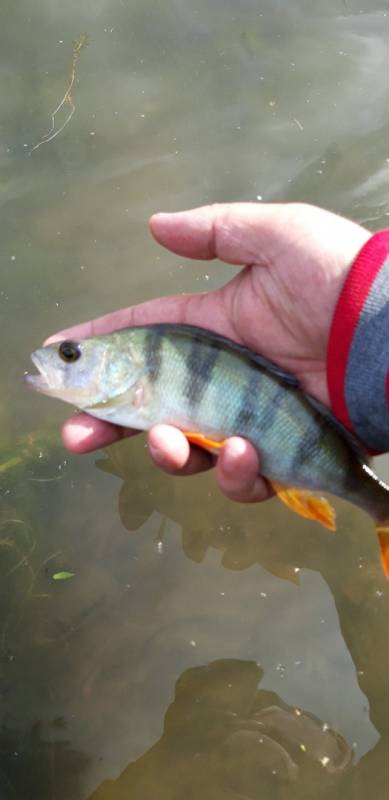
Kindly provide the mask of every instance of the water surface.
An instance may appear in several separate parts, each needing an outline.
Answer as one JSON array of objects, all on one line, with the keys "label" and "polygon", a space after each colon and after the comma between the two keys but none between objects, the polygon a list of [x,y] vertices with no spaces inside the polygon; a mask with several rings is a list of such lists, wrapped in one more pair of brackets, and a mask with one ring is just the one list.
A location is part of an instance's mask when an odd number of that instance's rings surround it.
[{"label": "water surface", "polygon": [[[389,158],[389,8],[387,2],[334,0],[313,4],[304,0],[250,0],[214,2],[175,0],[85,0],[3,3],[0,37],[2,105],[0,140],[1,208],[0,226],[2,362],[0,492],[0,670],[1,724],[0,797],[5,800],[144,800],[294,798],[387,798],[389,737],[387,662],[389,594],[381,573],[371,522],[359,511],[338,501],[339,532],[334,537],[291,514],[276,501],[247,509],[225,501],[216,491],[212,474],[178,481],[153,470],[141,436],[105,452],[77,459],[62,450],[57,430],[68,412],[60,405],[22,391],[21,380],[30,352],[50,331],[162,293],[206,290],[227,281],[234,269],[220,264],[187,262],[162,251],[148,236],[148,215],[220,200],[300,200],[322,204],[375,229],[387,225]],[[47,129],[70,80],[73,39],[85,31],[90,43],[80,52],[73,89],[74,115],[59,136],[28,154]],[[67,581],[54,581],[52,576],[65,569],[75,574]]]}]

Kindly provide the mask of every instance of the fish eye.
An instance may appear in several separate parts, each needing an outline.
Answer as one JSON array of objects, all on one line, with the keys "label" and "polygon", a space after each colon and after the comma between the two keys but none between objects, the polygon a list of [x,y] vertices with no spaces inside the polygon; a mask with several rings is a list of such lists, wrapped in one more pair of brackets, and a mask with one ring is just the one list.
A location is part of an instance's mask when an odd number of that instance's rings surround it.
[{"label": "fish eye", "polygon": [[78,342],[68,340],[64,340],[60,345],[58,350],[60,358],[67,363],[71,363],[76,361],[80,358],[81,354],[81,348]]}]

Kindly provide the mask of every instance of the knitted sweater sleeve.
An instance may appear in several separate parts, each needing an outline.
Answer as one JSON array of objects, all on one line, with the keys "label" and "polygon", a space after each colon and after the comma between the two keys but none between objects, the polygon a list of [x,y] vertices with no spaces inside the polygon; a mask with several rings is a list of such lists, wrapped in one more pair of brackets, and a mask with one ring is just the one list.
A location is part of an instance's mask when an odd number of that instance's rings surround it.
[{"label": "knitted sweater sleeve", "polygon": [[331,405],[335,414],[372,452],[389,452],[389,230],[375,233],[363,247],[350,269],[337,304],[331,326],[327,354],[327,378]]}]

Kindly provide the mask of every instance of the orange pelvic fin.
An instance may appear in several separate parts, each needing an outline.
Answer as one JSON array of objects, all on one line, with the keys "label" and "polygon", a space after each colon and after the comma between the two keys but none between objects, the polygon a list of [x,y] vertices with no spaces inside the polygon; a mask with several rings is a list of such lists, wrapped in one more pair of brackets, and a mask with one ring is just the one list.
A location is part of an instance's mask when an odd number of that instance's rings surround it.
[{"label": "orange pelvic fin", "polygon": [[[317,496],[308,491],[283,485],[272,481],[271,484],[279,499],[293,511],[304,518],[315,520],[328,529],[333,531],[336,529],[335,516],[335,510],[325,498]],[[389,558],[389,545],[388,547],[388,560]]]},{"label": "orange pelvic fin", "polygon": [[389,526],[378,526],[377,524],[376,531],[378,536],[380,548],[381,563],[385,574],[386,578],[389,579]]},{"label": "orange pelvic fin", "polygon": [[190,443],[212,452],[217,452],[224,446],[225,440],[221,441],[216,441],[208,438],[204,435],[200,433],[196,432],[191,432],[183,431],[186,437]]}]

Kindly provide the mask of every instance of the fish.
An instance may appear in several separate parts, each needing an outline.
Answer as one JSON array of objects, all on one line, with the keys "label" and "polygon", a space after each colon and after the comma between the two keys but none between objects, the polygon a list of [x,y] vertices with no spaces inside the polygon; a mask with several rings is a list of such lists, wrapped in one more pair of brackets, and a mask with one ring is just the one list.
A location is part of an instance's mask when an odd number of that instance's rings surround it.
[{"label": "fish", "polygon": [[341,497],[369,513],[375,522],[384,573],[389,579],[389,487],[372,471],[365,448],[336,418],[327,407],[302,389],[296,377],[263,356],[213,331],[190,325],[161,323],[125,328],[103,335],[77,340],[67,339],[49,344],[32,352],[31,359],[38,373],[25,375],[26,384],[34,390],[69,403],[97,418],[132,429],[147,430],[162,422],[181,428],[190,443],[217,454],[230,436],[244,437],[255,447],[260,459],[261,475],[267,479],[282,502],[299,515],[316,521],[330,530],[336,529],[335,511],[322,492]]}]

